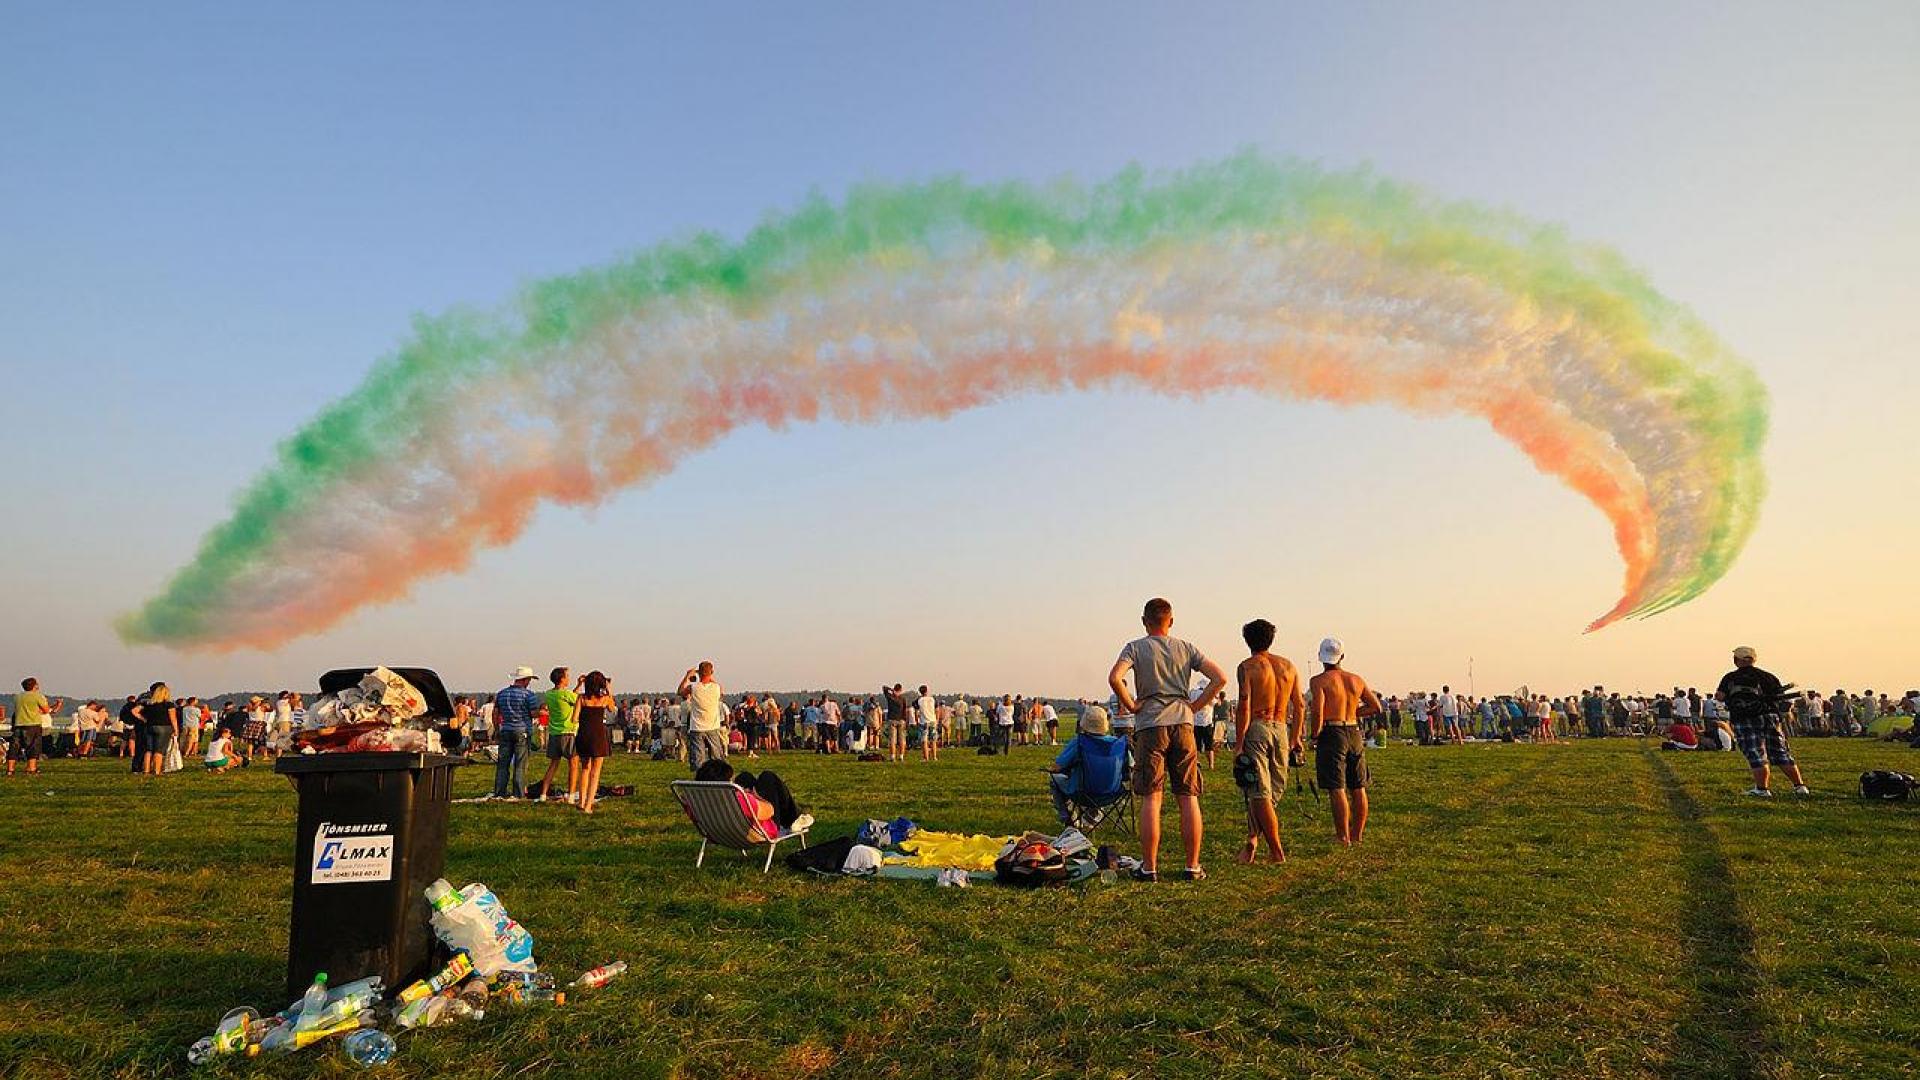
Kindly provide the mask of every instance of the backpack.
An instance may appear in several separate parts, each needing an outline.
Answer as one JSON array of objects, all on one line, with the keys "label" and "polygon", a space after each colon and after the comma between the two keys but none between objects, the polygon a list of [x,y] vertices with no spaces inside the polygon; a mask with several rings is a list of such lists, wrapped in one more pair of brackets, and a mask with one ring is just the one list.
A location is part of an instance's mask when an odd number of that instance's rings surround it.
[{"label": "backpack", "polygon": [[853,836],[842,836],[789,854],[785,859],[786,865],[793,870],[830,875],[839,874],[848,854],[857,843]]},{"label": "backpack", "polygon": [[1886,770],[1872,770],[1862,774],[1860,778],[1861,794],[1863,798],[1891,801],[1905,801],[1910,798],[1918,783],[1912,775]]},{"label": "backpack", "polygon": [[1032,887],[1063,884],[1069,876],[1065,855],[1051,844],[1042,840],[1026,840],[1014,844],[1011,850],[995,860],[994,869],[996,880],[1004,884]]}]

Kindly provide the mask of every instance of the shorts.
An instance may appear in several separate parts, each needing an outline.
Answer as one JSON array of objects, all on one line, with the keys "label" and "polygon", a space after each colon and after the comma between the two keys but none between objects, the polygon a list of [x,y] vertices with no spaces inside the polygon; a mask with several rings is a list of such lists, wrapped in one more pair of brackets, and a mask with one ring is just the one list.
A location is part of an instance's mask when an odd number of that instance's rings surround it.
[{"label": "shorts", "polygon": [[16,727],[13,732],[12,741],[12,752],[15,760],[39,760],[42,756],[42,746],[44,727],[40,725]]},{"label": "shorts", "polygon": [[1324,726],[1316,741],[1316,777],[1319,787],[1325,790],[1361,790],[1367,786],[1368,772],[1364,757],[1364,742],[1358,726]]},{"label": "shorts", "polygon": [[161,753],[170,745],[175,737],[173,727],[169,725],[148,725],[147,734],[149,752]]},{"label": "shorts", "polygon": [[1234,763],[1235,779],[1246,800],[1272,801],[1275,796],[1285,792],[1288,781],[1288,765],[1284,729],[1273,726],[1269,721],[1256,719],[1250,723]]},{"label": "shorts", "polygon": [[1176,796],[1200,796],[1203,792],[1203,783],[1199,769],[1193,729],[1189,723],[1137,730],[1131,738],[1135,757],[1134,792],[1141,795],[1155,794],[1168,786]]},{"label": "shorts", "polygon": [[547,757],[551,760],[561,760],[570,758],[574,756],[574,747],[575,735],[571,733],[565,734],[550,733],[547,742]]},{"label": "shorts", "polygon": [[230,766],[234,763],[232,759],[223,759],[215,761],[204,761],[204,767],[210,771],[226,768]]},{"label": "shorts", "polygon": [[1785,734],[1775,720],[1769,718],[1752,721],[1733,721],[1736,744],[1746,758],[1750,767],[1757,768],[1765,764],[1785,767],[1795,764],[1795,760],[1789,751]]},{"label": "shorts", "polygon": [[1196,747],[1197,751],[1212,753],[1215,748],[1215,733],[1216,729],[1214,725],[1201,726],[1196,724],[1193,729]]}]

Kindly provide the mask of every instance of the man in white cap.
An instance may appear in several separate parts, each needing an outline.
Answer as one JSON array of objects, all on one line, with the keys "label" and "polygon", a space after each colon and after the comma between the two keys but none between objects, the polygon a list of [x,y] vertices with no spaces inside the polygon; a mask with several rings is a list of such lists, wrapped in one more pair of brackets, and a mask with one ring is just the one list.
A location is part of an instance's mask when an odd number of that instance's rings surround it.
[{"label": "man in white cap", "polygon": [[537,675],[530,667],[523,665],[512,671],[510,685],[495,694],[494,711],[498,727],[496,769],[493,797],[497,799],[521,799],[524,795],[524,775],[528,744],[531,737],[533,717],[540,704],[539,699],[528,687]]},{"label": "man in white cap", "polygon": [[[1179,805],[1186,880],[1197,881],[1207,877],[1200,864],[1203,829],[1200,801],[1202,783],[1193,731],[1193,711],[1208,708],[1224,686],[1225,672],[1190,643],[1170,636],[1174,615],[1169,601],[1156,597],[1145,604],[1141,621],[1148,634],[1125,645],[1110,671],[1109,685],[1121,710],[1136,716],[1132,747],[1135,760],[1134,792],[1141,797],[1139,827],[1142,866],[1133,874],[1137,880],[1156,881],[1163,787],[1171,786]],[[1209,681],[1198,697],[1188,701],[1188,684],[1192,672],[1202,672]],[[1131,671],[1134,686],[1130,691],[1125,678]]]},{"label": "man in white cap", "polygon": [[1778,678],[1756,666],[1757,654],[1751,646],[1740,646],[1733,651],[1734,669],[1720,680],[1718,690],[1725,697],[1737,746],[1745,756],[1751,769],[1753,785],[1745,795],[1770,799],[1770,766],[1779,766],[1794,784],[1793,793],[1804,796],[1810,794],[1795,760],[1789,751],[1779,714],[1784,705],[1784,688]]},{"label": "man in white cap", "polygon": [[1328,795],[1333,814],[1335,839],[1345,846],[1360,844],[1368,815],[1367,772],[1359,720],[1380,714],[1382,702],[1360,677],[1343,669],[1344,647],[1339,638],[1324,638],[1317,653],[1324,670],[1310,679],[1309,712],[1315,740],[1317,782]]}]

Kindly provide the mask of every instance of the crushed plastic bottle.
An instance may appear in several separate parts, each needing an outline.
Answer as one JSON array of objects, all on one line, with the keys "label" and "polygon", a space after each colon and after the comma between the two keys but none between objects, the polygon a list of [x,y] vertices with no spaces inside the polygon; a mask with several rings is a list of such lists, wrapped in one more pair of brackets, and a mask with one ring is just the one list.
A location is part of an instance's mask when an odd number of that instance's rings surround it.
[{"label": "crushed plastic bottle", "polygon": [[624,960],[592,969],[580,976],[569,986],[590,989],[598,989],[627,971],[627,965]]},{"label": "crushed plastic bottle", "polygon": [[363,1068],[371,1068],[391,1062],[397,1054],[397,1044],[391,1036],[375,1028],[364,1028],[347,1036],[342,1045],[342,1054],[355,1064]]},{"label": "crushed plastic bottle", "polygon": [[402,1029],[408,1029],[429,1027],[438,1022],[442,1015],[449,999],[443,992],[410,1002],[399,1011],[395,1018],[395,1024]]},{"label": "crushed plastic bottle", "polygon": [[462,984],[457,995],[458,1000],[465,1003],[472,1011],[474,1020],[484,1018],[486,1004],[489,998],[488,986],[483,978],[475,977]]},{"label": "crushed plastic bottle", "polygon": [[329,1027],[314,1027],[302,1030],[295,1023],[276,1026],[260,1043],[249,1046],[248,1055],[264,1054],[292,1053],[334,1036],[361,1029],[360,1018],[356,1015],[344,1019]]},{"label": "crushed plastic bottle", "polygon": [[554,976],[545,972],[525,972],[513,971],[501,973],[495,980],[495,995],[511,1003],[522,1004],[533,1002],[553,1003],[558,996]]}]

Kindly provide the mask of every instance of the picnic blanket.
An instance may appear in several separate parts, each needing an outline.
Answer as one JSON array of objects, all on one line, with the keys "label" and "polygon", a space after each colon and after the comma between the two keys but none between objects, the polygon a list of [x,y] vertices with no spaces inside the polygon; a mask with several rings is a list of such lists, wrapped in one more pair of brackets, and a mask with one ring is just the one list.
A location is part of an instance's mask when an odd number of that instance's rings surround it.
[{"label": "picnic blanket", "polygon": [[992,871],[995,859],[1012,837],[949,833],[919,829],[883,857],[884,866],[943,868],[958,868],[970,871]]}]

